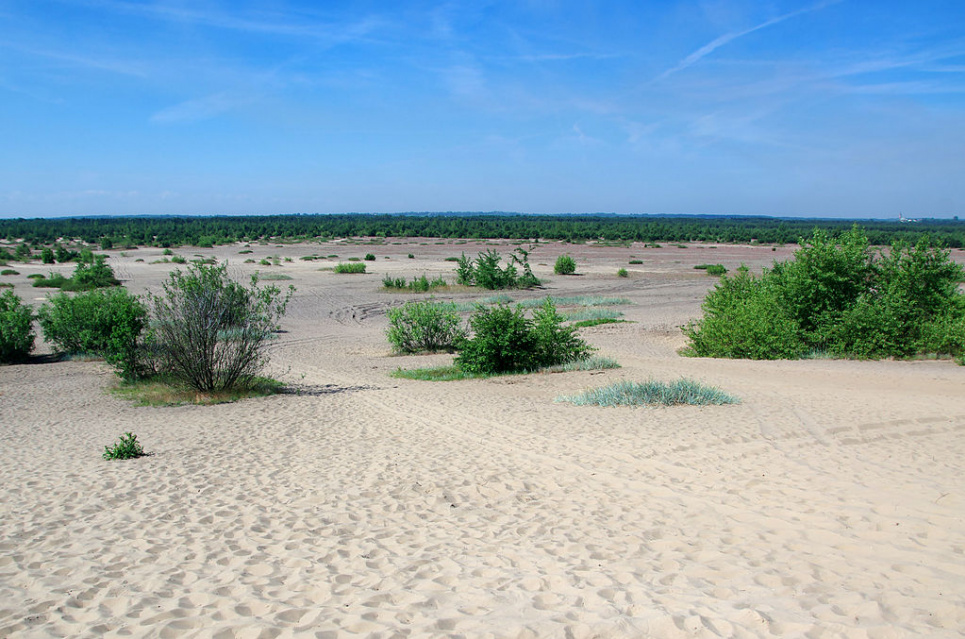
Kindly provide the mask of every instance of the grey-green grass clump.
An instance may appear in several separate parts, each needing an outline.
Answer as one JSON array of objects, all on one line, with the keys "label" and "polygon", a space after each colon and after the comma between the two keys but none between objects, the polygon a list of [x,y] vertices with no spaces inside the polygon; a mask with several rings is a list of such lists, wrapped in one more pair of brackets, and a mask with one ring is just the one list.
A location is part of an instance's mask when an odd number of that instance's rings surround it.
[{"label": "grey-green grass clump", "polygon": [[623,406],[658,405],[668,406],[679,405],[719,405],[740,403],[739,399],[716,388],[707,386],[697,381],[685,378],[670,382],[661,382],[652,380],[642,383],[627,381],[619,381],[605,387],[585,391],[579,395],[559,398],[558,401],[566,401],[576,405]]}]

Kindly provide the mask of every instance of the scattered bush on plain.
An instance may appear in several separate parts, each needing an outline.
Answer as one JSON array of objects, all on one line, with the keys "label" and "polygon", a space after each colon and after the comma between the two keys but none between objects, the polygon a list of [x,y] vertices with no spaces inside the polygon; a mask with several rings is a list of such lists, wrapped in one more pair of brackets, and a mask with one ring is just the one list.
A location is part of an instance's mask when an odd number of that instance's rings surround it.
[{"label": "scattered bush on plain", "polygon": [[351,262],[349,263],[338,263],[334,268],[334,272],[340,274],[362,274],[366,273],[366,264],[361,262]]},{"label": "scattered bush on plain", "polygon": [[[476,286],[492,290],[498,290],[510,288],[531,288],[541,285],[540,280],[533,274],[528,261],[528,252],[518,247],[511,255],[509,260],[505,267],[500,267],[501,255],[494,249],[479,253],[475,261],[471,260],[464,252],[458,260],[456,271],[458,284],[468,286]],[[521,275],[517,268],[517,264],[523,270]]]},{"label": "scattered bush on plain", "polygon": [[387,331],[387,337],[395,352],[405,353],[447,351],[452,353],[465,335],[455,304],[429,301],[408,302],[400,307],[392,308],[387,313],[390,325]]},{"label": "scattered bush on plain", "polygon": [[606,407],[621,406],[660,405],[666,406],[683,405],[714,405],[737,404],[739,400],[715,387],[709,387],[694,380],[683,378],[672,382],[667,383],[650,380],[644,383],[628,381],[620,381],[605,387],[589,390],[573,397],[562,397],[557,401],[565,401],[578,405],[597,405]]},{"label": "scattered bush on plain", "polygon": [[558,275],[569,275],[575,273],[576,269],[576,261],[570,256],[565,254],[559,256],[556,261],[554,267],[554,273]]}]

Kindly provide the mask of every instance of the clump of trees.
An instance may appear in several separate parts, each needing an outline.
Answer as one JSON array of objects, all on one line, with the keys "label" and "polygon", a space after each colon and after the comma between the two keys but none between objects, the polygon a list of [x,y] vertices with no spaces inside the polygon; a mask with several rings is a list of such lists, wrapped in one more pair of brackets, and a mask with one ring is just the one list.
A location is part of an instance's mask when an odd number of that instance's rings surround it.
[{"label": "clump of trees", "polygon": [[845,357],[876,358],[936,354],[965,358],[965,297],[957,287],[963,278],[963,268],[952,261],[948,251],[924,236],[913,245],[897,239],[888,250],[873,251],[863,230],[856,226],[836,240],[823,230],[815,230],[811,238],[802,240],[793,260],[778,263],[758,277],[741,268],[734,276],[724,276],[703,304],[704,316],[683,328],[691,342],[686,353],[699,356],[763,359],[797,358],[816,352]]},{"label": "clump of trees", "polygon": [[500,267],[501,255],[494,249],[479,253],[474,261],[463,253],[457,262],[456,272],[458,285],[475,286],[492,290],[497,290],[519,288],[530,288],[542,285],[540,281],[533,273],[528,261],[528,252],[518,247],[511,255],[505,267]]},{"label": "clump of trees", "polygon": [[66,278],[58,273],[51,273],[47,276],[35,279],[33,287],[58,288],[65,291],[89,291],[94,289],[121,285],[112,269],[106,262],[106,256],[93,254],[90,250],[85,248],[76,257],[77,262],[72,277]]}]

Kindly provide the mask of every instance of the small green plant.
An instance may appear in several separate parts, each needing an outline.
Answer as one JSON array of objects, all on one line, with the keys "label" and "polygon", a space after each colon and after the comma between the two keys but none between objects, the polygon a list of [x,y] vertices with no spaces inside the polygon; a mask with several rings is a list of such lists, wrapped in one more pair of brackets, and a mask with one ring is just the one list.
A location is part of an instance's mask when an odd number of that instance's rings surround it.
[{"label": "small green plant", "polygon": [[642,265],[644,261],[637,259],[632,259],[627,262],[631,265]]},{"label": "small green plant", "polygon": [[580,406],[587,405],[597,405],[606,407],[621,406],[659,405],[667,406],[680,405],[713,405],[738,404],[739,400],[715,387],[709,387],[694,380],[683,378],[670,383],[654,381],[639,383],[628,381],[620,381],[604,387],[585,391],[579,395],[559,398],[558,401],[566,401]]},{"label": "small green plant", "polygon": [[362,274],[366,273],[366,264],[352,262],[354,263],[338,263],[334,268],[334,272],[340,274]]},{"label": "small green plant", "polygon": [[15,276],[20,274],[20,272],[13,269],[2,269],[4,270],[0,271],[0,275],[5,276]]},{"label": "small green plant", "polygon": [[628,276],[628,272],[626,268],[619,268],[617,272],[617,276],[621,278],[627,278]]},{"label": "small green plant", "polygon": [[408,253],[407,258],[410,259],[414,259],[414,255],[412,253]]},{"label": "small green plant", "polygon": [[366,261],[376,261],[376,257],[375,255],[371,253],[367,253],[364,257],[365,262]]},{"label": "small green plant", "polygon": [[11,291],[5,290],[0,296],[0,362],[5,363],[23,361],[29,354],[33,348],[35,336],[32,329],[33,313],[30,306],[23,304],[21,299]]},{"label": "small green plant", "polygon": [[[162,255],[167,256],[173,255],[173,251],[169,248],[165,248],[162,252]],[[252,251],[248,251],[249,253]]]},{"label": "small green plant", "polygon": [[723,275],[727,273],[727,269],[723,265],[719,264],[700,264],[694,266],[694,269],[701,270],[705,270],[709,275],[718,276]]},{"label": "small green plant", "polygon": [[111,447],[106,446],[102,457],[106,460],[129,459],[141,457],[147,455],[133,433],[127,432]]},{"label": "small green plant", "polygon": [[187,262],[186,258],[182,256],[178,255],[173,255],[170,259],[171,263],[182,264],[186,264]]},{"label": "small green plant", "polygon": [[559,256],[556,261],[554,267],[554,273],[558,275],[569,275],[575,273],[576,269],[576,261],[569,255],[565,254]]}]

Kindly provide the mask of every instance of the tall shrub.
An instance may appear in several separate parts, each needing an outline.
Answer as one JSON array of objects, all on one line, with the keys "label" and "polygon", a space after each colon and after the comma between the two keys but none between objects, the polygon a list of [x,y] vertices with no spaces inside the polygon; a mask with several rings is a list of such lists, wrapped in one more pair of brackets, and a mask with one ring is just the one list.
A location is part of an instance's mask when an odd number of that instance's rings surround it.
[{"label": "tall shrub", "polygon": [[162,369],[177,380],[201,392],[220,391],[251,383],[267,363],[267,344],[285,311],[294,289],[290,286],[286,294],[274,286],[259,287],[257,277],[253,277],[248,287],[229,279],[226,265],[197,265],[189,267],[187,272],[175,271],[163,285],[163,295],[150,295],[150,305],[153,317],[152,331]]},{"label": "tall shrub", "polygon": [[32,329],[33,313],[30,307],[23,304],[21,299],[10,290],[6,290],[0,296],[0,362],[9,363],[21,361],[27,357],[33,348],[35,336]]},{"label": "tall shrub", "polygon": [[147,309],[141,301],[123,288],[114,288],[106,290],[95,290],[71,296],[60,292],[40,308],[38,316],[45,339],[62,352],[94,354],[105,358],[123,378],[132,379],[139,375],[138,360],[138,341],[147,324]]},{"label": "tall shrub", "polygon": [[576,269],[576,261],[569,255],[564,254],[559,256],[556,261],[554,267],[554,273],[558,275],[567,275],[575,273]]}]

